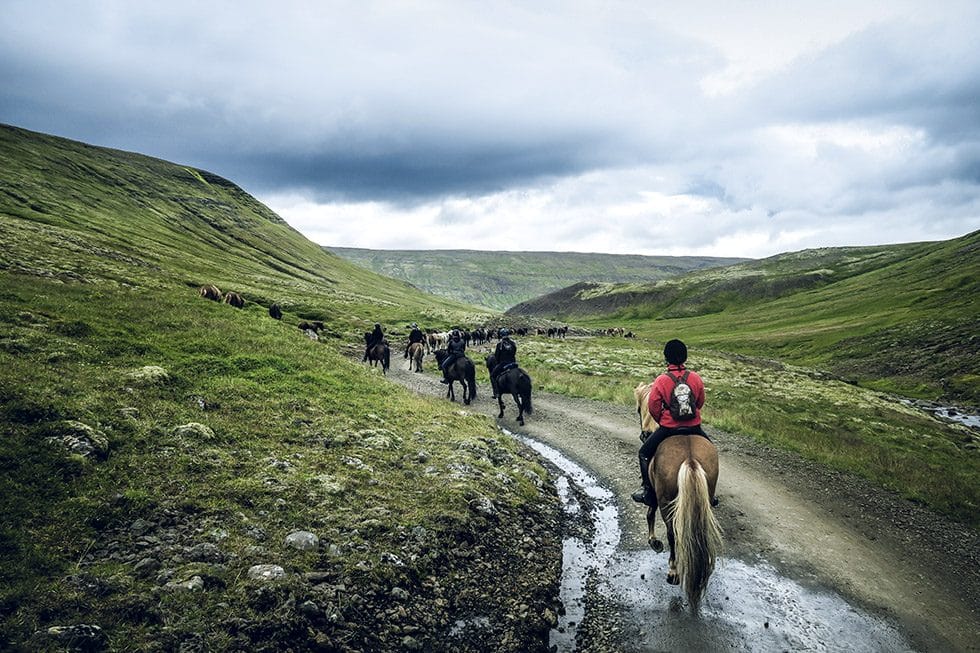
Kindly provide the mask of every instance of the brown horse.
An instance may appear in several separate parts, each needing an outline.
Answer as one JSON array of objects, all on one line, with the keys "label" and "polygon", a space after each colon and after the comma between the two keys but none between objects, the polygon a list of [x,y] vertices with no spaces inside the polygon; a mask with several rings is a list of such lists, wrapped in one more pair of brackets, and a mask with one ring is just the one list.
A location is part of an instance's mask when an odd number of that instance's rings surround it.
[{"label": "brown horse", "polygon": [[229,291],[224,298],[224,303],[225,303],[237,308],[243,308],[245,304],[244,298],[239,294],[235,292]]},{"label": "brown horse", "polygon": [[[698,435],[677,435],[666,438],[659,446],[648,470],[654,486],[661,515],[666,526],[670,553],[667,580],[669,584],[680,584],[686,593],[692,612],[696,612],[722,547],[721,531],[711,508],[711,499],[715,493],[719,470],[717,449],[709,440]],[[646,409],[651,384],[641,384],[634,391],[641,420],[641,429],[648,431],[652,420]],[[647,507],[648,543],[657,553],[663,550],[663,544],[655,535],[656,508]]]},{"label": "brown horse", "polygon": [[419,372],[423,372],[422,363],[423,357],[425,353],[425,345],[421,342],[410,343],[408,350],[409,366],[409,371]]},{"label": "brown horse", "polygon": [[199,292],[200,296],[206,299],[218,302],[222,302],[222,295],[220,290],[214,285],[206,285],[200,287]]},{"label": "brown horse", "polygon": [[380,363],[383,375],[386,375],[387,371],[390,367],[390,349],[386,339],[380,343],[376,344],[369,348],[367,357],[370,365],[376,367]]},{"label": "brown horse", "polygon": [[[475,376],[475,367],[472,361],[466,356],[460,356],[449,367],[446,374],[450,381],[448,385],[447,396],[451,401],[455,401],[454,385],[455,381],[459,381],[463,389],[463,403],[468,406],[472,400],[476,398],[477,394]],[[440,349],[435,352],[436,359],[441,370],[443,363],[449,355],[445,349]]]}]

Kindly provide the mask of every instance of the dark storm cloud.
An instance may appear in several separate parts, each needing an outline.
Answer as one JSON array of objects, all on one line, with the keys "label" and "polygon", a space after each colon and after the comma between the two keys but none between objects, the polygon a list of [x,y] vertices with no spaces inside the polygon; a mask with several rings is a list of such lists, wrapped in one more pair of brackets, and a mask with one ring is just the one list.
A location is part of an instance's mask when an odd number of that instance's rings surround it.
[{"label": "dark storm cloud", "polygon": [[357,151],[326,146],[307,154],[290,151],[270,151],[263,153],[248,153],[214,164],[248,181],[257,191],[283,189],[310,192],[317,201],[355,201],[380,200],[410,204],[445,195],[494,193],[506,189],[531,185],[543,179],[578,174],[604,163],[598,153],[604,149],[600,138],[586,135],[576,138],[569,135],[566,141],[542,142],[525,141],[509,143],[443,143],[438,141],[414,143],[403,149],[373,148]]}]

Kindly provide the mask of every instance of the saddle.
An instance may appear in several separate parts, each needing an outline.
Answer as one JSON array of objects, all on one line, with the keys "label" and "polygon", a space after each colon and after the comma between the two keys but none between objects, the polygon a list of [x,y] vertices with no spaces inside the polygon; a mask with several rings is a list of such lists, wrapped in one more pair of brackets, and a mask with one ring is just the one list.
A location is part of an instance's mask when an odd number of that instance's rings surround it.
[{"label": "saddle", "polygon": [[501,365],[497,371],[494,380],[498,381],[501,376],[506,372],[519,366],[516,362],[509,362]]}]

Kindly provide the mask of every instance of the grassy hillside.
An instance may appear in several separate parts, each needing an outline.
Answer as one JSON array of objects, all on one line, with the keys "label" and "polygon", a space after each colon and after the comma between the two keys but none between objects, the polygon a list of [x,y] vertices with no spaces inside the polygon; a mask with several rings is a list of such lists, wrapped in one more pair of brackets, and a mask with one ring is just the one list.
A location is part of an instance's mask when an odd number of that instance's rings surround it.
[{"label": "grassy hillside", "polygon": [[502,310],[577,282],[587,281],[618,282],[648,282],[668,278],[696,270],[728,265],[746,259],[707,257],[679,257],[560,252],[517,252],[457,250],[420,251],[402,250],[372,250],[355,248],[325,247],[330,251],[368,269],[387,276],[407,281],[429,293],[474,305]]},{"label": "grassy hillside", "polygon": [[512,308],[509,315],[533,315],[600,325],[610,323],[622,324],[642,334],[678,333],[709,348],[817,367],[875,388],[891,390],[911,396],[980,405],[980,349],[977,342],[980,318],[980,231],[950,241],[876,247],[809,250],[687,275],[651,284],[581,284]]},{"label": "grassy hillside", "polygon": [[[377,319],[387,327],[415,320],[437,327],[480,317],[459,303],[428,297],[404,283],[367,272],[309,242],[237,186],[205,171],[0,126],[0,380],[0,650],[238,650],[431,648],[457,637],[463,647],[471,633],[448,634],[457,619],[486,614],[517,646],[548,630],[544,606],[554,607],[561,544],[554,539],[557,501],[542,469],[486,418],[460,413],[458,404],[422,399],[382,380],[378,372],[356,362],[361,333]],[[248,301],[243,310],[199,298],[197,288],[205,282],[242,293]],[[288,534],[306,530],[319,537],[319,546],[305,551],[286,543]],[[316,342],[295,327],[301,319],[324,320],[327,328]],[[274,565],[279,581],[253,579],[254,565]],[[281,322],[268,317],[267,306],[276,300],[286,312]],[[525,619],[512,619],[514,600],[532,607]],[[492,585],[501,591],[489,598],[480,591]]]}]

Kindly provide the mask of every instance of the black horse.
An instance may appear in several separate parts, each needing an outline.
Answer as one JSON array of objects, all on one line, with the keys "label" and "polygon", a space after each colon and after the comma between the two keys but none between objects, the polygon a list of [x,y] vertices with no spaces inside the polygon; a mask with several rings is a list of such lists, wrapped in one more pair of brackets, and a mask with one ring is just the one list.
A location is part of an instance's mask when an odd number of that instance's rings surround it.
[{"label": "black horse", "polygon": [[373,366],[377,366],[380,362],[383,375],[385,376],[390,366],[390,349],[386,340],[381,341],[383,342],[374,345],[369,348],[367,354],[368,361]]},{"label": "black horse", "polygon": [[[458,380],[463,388],[463,400],[465,405],[469,405],[472,400],[476,398],[475,366],[471,360],[464,355],[455,360],[446,371],[446,376],[450,380],[447,391],[447,396],[451,401],[455,401],[454,382]],[[440,370],[449,353],[444,349],[435,351],[435,356],[440,368]]]},{"label": "black horse", "polygon": [[486,357],[486,363],[490,376],[491,386],[494,398],[498,399],[500,411],[497,418],[503,418],[504,410],[503,394],[512,394],[519,412],[517,419],[518,423],[523,426],[525,413],[531,414],[533,410],[531,395],[532,381],[528,374],[516,365],[494,377],[493,371],[496,366],[496,356],[492,354]]}]

